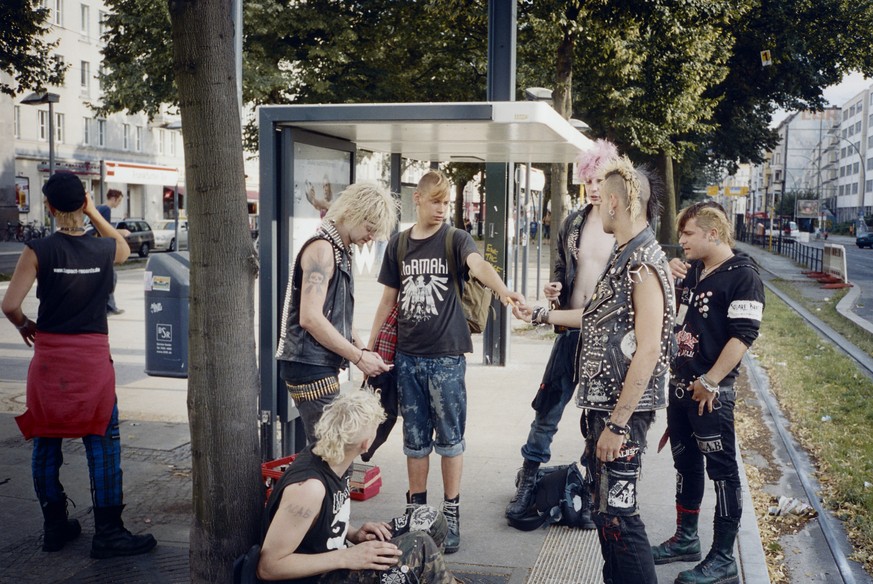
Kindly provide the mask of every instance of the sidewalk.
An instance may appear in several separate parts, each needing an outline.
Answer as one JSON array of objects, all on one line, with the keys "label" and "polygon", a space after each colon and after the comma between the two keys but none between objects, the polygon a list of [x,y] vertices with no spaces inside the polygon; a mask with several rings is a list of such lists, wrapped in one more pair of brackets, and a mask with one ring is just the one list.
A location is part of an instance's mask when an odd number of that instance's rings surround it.
[{"label": "sidewalk", "polygon": [[[7,527],[0,531],[0,582],[129,582],[160,583],[188,581],[188,532],[191,516],[191,490],[185,380],[147,377],[143,372],[144,312],[141,269],[120,270],[116,297],[125,314],[110,319],[110,337],[118,374],[118,395],[121,414],[127,526],[134,532],[152,532],[160,543],[154,552],[143,556],[96,561],[87,557],[93,528],[85,455],[79,441],[65,441],[62,479],[77,507],[70,512],[83,523],[83,536],[55,555],[40,551],[42,519],[33,493],[30,469],[30,445],[22,440],[12,416],[24,410],[24,383],[30,352],[10,325],[0,324],[0,413],[0,440],[0,525]],[[541,582],[600,582],[600,553],[595,532],[554,528],[525,533],[507,527],[502,510],[514,492],[514,478],[521,461],[520,453],[533,413],[529,405],[539,384],[552,342],[539,333],[513,334],[506,368],[482,365],[481,337],[475,337],[476,352],[467,358],[468,411],[467,446],[462,493],[462,550],[448,557],[450,567],[478,584]],[[656,444],[665,427],[665,415],[661,412],[649,435],[650,448],[644,458],[644,475],[640,486],[641,514],[653,544],[665,540],[676,528],[673,495],[674,475],[669,448],[656,454]],[[406,472],[398,425],[371,462],[380,466],[383,479],[382,491],[370,500],[353,504],[353,522],[390,518],[403,510]],[[743,476],[745,501],[738,551],[744,583],[769,583],[751,500]],[[578,461],[582,446],[578,427],[579,411],[569,406],[553,445],[552,464]],[[360,334],[367,334],[381,289],[372,276],[356,278],[357,324]],[[763,268],[788,279],[806,280],[789,261],[751,250]],[[660,582],[672,582],[676,575],[694,564],[681,563],[657,567]],[[430,500],[438,503],[442,495],[438,462],[434,460],[429,484]],[[714,499],[708,480],[703,516],[711,519]],[[706,546],[711,540],[711,520],[701,521],[701,534]],[[24,309],[35,314],[36,299],[32,292]],[[534,297],[535,274],[530,273],[528,294]],[[547,282],[548,258],[543,259],[542,283]],[[348,386],[360,385],[358,376]],[[0,296],[7,284],[0,283]]]}]

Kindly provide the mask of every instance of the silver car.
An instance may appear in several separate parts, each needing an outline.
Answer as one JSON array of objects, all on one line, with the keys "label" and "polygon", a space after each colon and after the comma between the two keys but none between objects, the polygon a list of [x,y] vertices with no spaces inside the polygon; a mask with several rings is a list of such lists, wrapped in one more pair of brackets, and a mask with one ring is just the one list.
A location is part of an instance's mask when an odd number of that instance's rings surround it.
[{"label": "silver car", "polygon": [[179,231],[178,235],[179,239],[178,246],[176,240],[176,229],[174,220],[162,220],[155,223],[153,227],[156,250],[175,251],[179,249],[188,249],[188,224],[187,220],[180,220],[179,225]]}]

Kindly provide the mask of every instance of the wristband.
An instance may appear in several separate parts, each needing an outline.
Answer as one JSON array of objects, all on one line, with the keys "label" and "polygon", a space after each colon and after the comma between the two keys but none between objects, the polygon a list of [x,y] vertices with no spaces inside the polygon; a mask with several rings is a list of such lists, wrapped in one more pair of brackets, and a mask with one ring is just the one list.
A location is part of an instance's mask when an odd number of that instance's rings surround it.
[{"label": "wristband", "polygon": [[622,436],[627,436],[630,432],[630,426],[621,426],[615,423],[608,419],[605,424],[606,428],[615,434]]},{"label": "wristband", "polygon": [[531,316],[531,322],[537,324],[548,324],[549,309],[543,306],[538,306],[533,309]]},{"label": "wristband", "polygon": [[365,347],[363,348],[361,348],[361,354],[358,359],[358,360],[354,362],[354,366],[355,364],[357,366],[363,358],[364,354],[365,351],[369,351],[369,349]]},{"label": "wristband", "polygon": [[708,380],[705,375],[698,376],[698,380],[707,392],[716,394],[717,396],[719,393],[719,386],[716,384]]},{"label": "wristband", "polygon": [[20,325],[16,325],[16,329],[17,328],[19,332],[21,332],[27,329],[29,325],[30,321],[28,318],[25,318],[24,324]]}]

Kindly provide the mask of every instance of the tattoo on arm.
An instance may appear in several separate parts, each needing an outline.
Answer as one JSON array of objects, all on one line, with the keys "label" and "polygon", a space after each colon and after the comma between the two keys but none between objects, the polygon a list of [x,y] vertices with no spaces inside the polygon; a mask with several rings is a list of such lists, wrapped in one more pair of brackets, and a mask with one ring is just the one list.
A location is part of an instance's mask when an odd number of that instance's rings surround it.
[{"label": "tattoo on arm", "polygon": [[289,505],[284,511],[295,518],[308,519],[312,517],[312,514],[310,510],[298,505]]},{"label": "tattoo on arm", "polygon": [[309,259],[304,268],[302,280],[306,292],[310,293],[325,294],[333,262],[332,255],[319,250],[314,250],[314,254]]}]

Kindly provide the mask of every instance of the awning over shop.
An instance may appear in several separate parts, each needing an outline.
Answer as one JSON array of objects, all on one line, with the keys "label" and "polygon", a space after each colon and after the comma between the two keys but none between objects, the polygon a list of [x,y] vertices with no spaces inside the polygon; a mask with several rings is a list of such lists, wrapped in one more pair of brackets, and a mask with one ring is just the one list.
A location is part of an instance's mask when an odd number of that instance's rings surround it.
[{"label": "awning over shop", "polygon": [[142,163],[111,161],[106,160],[105,165],[106,182],[165,186],[176,184],[179,179],[179,169],[177,168],[146,164]]}]

